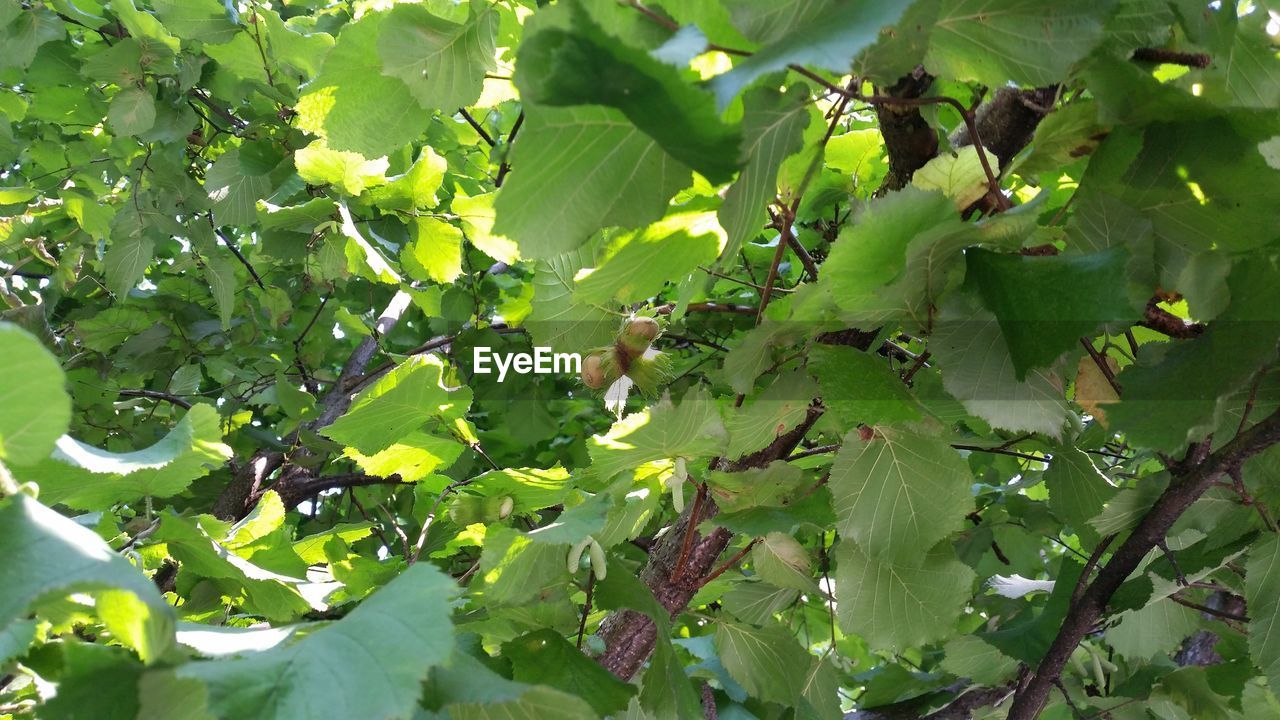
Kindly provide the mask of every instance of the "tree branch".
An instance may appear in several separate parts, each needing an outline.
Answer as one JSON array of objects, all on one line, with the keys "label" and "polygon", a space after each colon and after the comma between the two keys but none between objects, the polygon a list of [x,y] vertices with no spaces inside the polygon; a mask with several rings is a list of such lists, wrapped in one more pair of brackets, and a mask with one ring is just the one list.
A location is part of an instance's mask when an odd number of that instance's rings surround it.
[{"label": "tree branch", "polygon": [[1228,444],[1198,462],[1193,451],[1186,462],[1171,468],[1172,479],[1168,488],[1160,497],[1069,610],[1056,638],[1035,672],[1016,695],[1007,720],[1033,720],[1043,708],[1054,685],[1077,645],[1101,618],[1111,597],[1151,551],[1161,543],[1169,529],[1185,510],[1222,476],[1241,466],[1247,459],[1280,441],[1280,412],[1277,412],[1240,434]]},{"label": "tree branch", "polygon": [[[919,106],[893,103],[886,100],[874,106],[880,130],[884,139],[889,162],[889,170],[876,195],[880,195],[901,189],[909,183],[914,173],[936,155],[938,150],[938,135],[924,119],[920,112]],[[933,83],[934,77],[924,71],[923,66],[917,68],[884,91],[885,95],[897,98],[920,98]]]},{"label": "tree branch", "polygon": [[1176,339],[1192,339],[1203,333],[1205,329],[1204,324],[1188,322],[1159,307],[1157,299],[1152,299],[1145,307],[1143,319],[1137,324]]},{"label": "tree branch", "polygon": [[[304,500],[326,490],[381,485],[400,485],[407,484],[397,475],[383,477],[368,475],[363,472],[323,476],[309,476],[302,479],[294,479],[285,486],[268,488],[277,490],[286,508],[293,508]],[[260,490],[250,499],[256,504],[265,490]]]},{"label": "tree branch", "polygon": [[[674,617],[685,609],[732,538],[732,533],[722,528],[716,528],[707,535],[694,537],[677,578],[674,573],[690,523],[695,526],[719,512],[713,498],[707,497],[701,505],[690,504],[673,525],[666,529],[649,550],[649,559],[641,573],[641,579],[652,592],[659,603]],[[600,626],[599,633],[605,644],[605,651],[596,659],[607,669],[620,679],[629,680],[638,671],[652,652],[656,639],[656,626],[646,615],[630,610],[610,614]],[[737,472],[750,468],[758,468],[785,457],[791,452],[822,414],[821,407],[811,406],[804,420],[795,428],[779,436],[765,448],[733,461],[719,461],[716,469],[727,472]]]}]

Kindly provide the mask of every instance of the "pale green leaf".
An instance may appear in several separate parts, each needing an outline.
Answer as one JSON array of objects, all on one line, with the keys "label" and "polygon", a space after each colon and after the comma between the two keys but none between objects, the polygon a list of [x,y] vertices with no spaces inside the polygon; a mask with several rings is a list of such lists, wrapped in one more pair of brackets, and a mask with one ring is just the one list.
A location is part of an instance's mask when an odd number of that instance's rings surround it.
[{"label": "pale green leaf", "polygon": [[588,273],[578,273],[573,300],[577,303],[609,306],[614,303],[629,304],[657,295],[673,280],[677,280],[695,271],[699,266],[714,261],[724,245],[724,233],[712,212],[689,212],[673,214],[641,230],[620,235],[609,242],[609,255]]},{"label": "pale green leaf", "polygon": [[1258,542],[1249,552],[1249,557],[1245,569],[1245,589],[1244,593],[1250,619],[1248,636],[1250,654],[1256,666],[1262,670],[1272,687],[1280,686],[1280,633],[1277,626],[1280,621],[1280,536],[1271,535]]},{"label": "pale green leaf", "polygon": [[959,454],[942,440],[909,431],[877,427],[871,440],[863,440],[859,431],[849,433],[831,468],[829,483],[839,532],[846,541],[855,541],[869,556],[895,561],[917,561],[939,540],[963,526],[964,516],[974,509],[970,488],[974,479]]},{"label": "pale green leaf", "polygon": [[430,118],[403,80],[383,74],[383,64],[378,53],[379,35],[389,25],[387,12],[370,12],[343,27],[319,74],[310,81],[296,106],[298,126],[326,140],[329,147],[339,151],[349,151],[370,158],[377,158],[403,146],[426,130]]},{"label": "pale green leaf", "polygon": [[161,498],[176,495],[231,457],[231,449],[222,442],[221,422],[217,412],[209,404],[194,405],[169,433],[150,447],[132,452],[115,453],[84,444],[65,434],[59,439],[51,456],[35,464],[12,468],[18,479],[36,481],[41,486],[41,496],[45,501],[85,509],[105,509],[116,503],[137,500],[147,496]]},{"label": "pale green leaf", "polygon": [[841,541],[834,552],[837,564],[835,574],[838,620],[844,631],[858,634],[874,649],[905,649],[940,639],[950,634],[971,594],[971,587],[975,578],[973,570],[953,558],[949,549],[934,551],[921,562],[901,564],[878,561],[863,553],[854,542]]},{"label": "pale green leaf", "polygon": [[356,396],[347,412],[323,431],[325,435],[362,453],[371,454],[387,449],[433,419],[454,419],[462,416],[472,401],[470,388],[453,388],[445,384],[443,361],[433,354],[413,355],[388,372],[376,382]]},{"label": "pale green leaf", "polygon": [[498,26],[498,13],[489,3],[478,1],[471,2],[469,15],[466,23],[456,23],[432,14],[424,5],[396,4],[387,15],[376,47],[385,74],[400,79],[423,108],[447,109],[452,112],[455,108],[472,105],[481,94],[485,73],[494,68],[495,36]]},{"label": "pale green leaf", "polygon": [[12,464],[33,463],[49,455],[58,439],[68,428],[71,416],[71,401],[65,389],[65,379],[59,362],[34,336],[17,326],[6,322],[0,322],[0,347],[4,348],[6,371],[0,374],[0,460]]},{"label": "pale green leaf", "polygon": [[[726,107],[740,90],[762,76],[795,64],[843,73],[851,69],[854,57],[877,39],[882,28],[897,22],[908,2],[879,2],[861,0],[854,2],[833,3],[797,23],[791,23],[790,31],[776,38],[728,72],[713,79],[711,85],[721,109]],[[793,16],[789,10],[781,13],[786,18]]]},{"label": "pale green leaf", "polygon": [[0,566],[0,586],[6,589],[0,596],[0,631],[5,631],[44,600],[51,600],[77,592],[112,590],[131,593],[138,603],[131,607],[127,621],[133,631],[128,633],[131,644],[144,659],[158,658],[174,645],[174,613],[149,579],[123,557],[117,554],[90,530],[48,508],[22,493],[0,501],[0,556],[6,559]]},{"label": "pale green leaf", "polygon": [[1073,64],[1087,55],[1103,39],[1103,29],[1112,5],[1112,1],[1074,0],[1046,3],[1035,0],[944,0],[941,5],[924,64],[933,72],[962,81],[974,81],[989,87],[1002,87],[1010,82],[1031,86],[1051,85],[1064,79]]},{"label": "pale green leaf", "polygon": [[614,424],[606,434],[593,436],[587,445],[592,459],[592,473],[603,479],[611,478],[619,472],[655,460],[679,457],[694,458],[711,456],[723,448],[725,431],[713,400],[705,388],[694,387],[687,392],[677,407],[667,397],[646,411],[635,413]]},{"label": "pale green leaf", "polygon": [[730,411],[724,423],[730,439],[725,454],[731,459],[736,459],[767,446],[777,438],[796,427],[806,416],[813,400],[818,394],[818,389],[806,373],[797,372],[779,376],[751,402]]},{"label": "pale green leaf", "polygon": [[[599,229],[609,226],[638,227],[661,217],[670,197],[690,181],[689,171],[614,109],[592,106],[557,108],[528,106],[524,126],[512,149],[512,173],[494,200],[497,217],[493,231],[517,241],[522,257],[547,259],[578,247]],[[559,199],[555,203],[545,202],[551,195]]]},{"label": "pale green leaf", "polygon": [[107,119],[108,123],[115,132],[126,135],[139,135],[152,128],[156,118],[155,98],[146,89],[130,88],[121,91],[112,99]]},{"label": "pale green leaf", "polygon": [[448,604],[457,587],[453,580],[425,562],[411,567],[339,621],[313,631],[295,643],[230,659],[189,662],[178,670],[179,677],[196,679],[208,686],[210,709],[219,717],[234,717],[249,720],[295,720],[338,716],[387,719],[409,716],[417,704],[422,684],[431,668],[444,662],[455,646]]},{"label": "pale green leaf", "polygon": [[776,622],[769,622],[762,628],[726,621],[717,622],[715,645],[724,666],[731,676],[754,697],[786,705],[794,705],[804,689],[807,671],[812,661],[806,651],[796,640],[791,632]]},{"label": "pale green leaf", "polygon": [[766,208],[777,192],[777,173],[782,161],[802,148],[802,134],[810,119],[807,94],[802,87],[792,87],[785,95],[771,88],[762,87],[748,92],[744,97],[743,136],[743,154],[747,160],[738,178],[726,193],[718,215],[727,237],[724,256],[735,259],[742,244],[760,234],[766,219]]}]

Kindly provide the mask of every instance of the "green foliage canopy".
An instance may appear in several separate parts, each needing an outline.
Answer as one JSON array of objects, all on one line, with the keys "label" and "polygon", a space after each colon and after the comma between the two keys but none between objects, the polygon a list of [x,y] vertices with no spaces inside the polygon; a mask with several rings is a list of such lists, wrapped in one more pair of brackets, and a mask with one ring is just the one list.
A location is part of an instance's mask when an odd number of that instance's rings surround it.
[{"label": "green foliage canopy", "polygon": [[[1280,718],[1280,448],[1280,6],[1179,0],[699,0],[420,1],[0,0],[0,718],[215,719],[406,718],[858,718],[949,717]],[[605,375],[485,373],[474,358],[535,351],[584,355]],[[644,352],[651,317],[662,332]]]}]

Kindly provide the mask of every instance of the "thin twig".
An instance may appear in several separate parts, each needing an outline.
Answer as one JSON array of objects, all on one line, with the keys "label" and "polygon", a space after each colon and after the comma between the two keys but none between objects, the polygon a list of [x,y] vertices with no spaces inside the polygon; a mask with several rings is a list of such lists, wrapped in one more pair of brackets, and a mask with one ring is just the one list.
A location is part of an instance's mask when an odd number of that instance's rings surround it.
[{"label": "thin twig", "polygon": [[480,124],[469,114],[465,108],[459,108],[458,111],[466,121],[481,137],[490,147],[496,147],[496,142]]},{"label": "thin twig", "polygon": [[1237,622],[1246,623],[1250,622],[1250,617],[1212,608],[1183,598],[1175,594],[1168,596],[1169,599],[1180,605],[1196,610],[1205,614],[1217,617],[1226,620]]},{"label": "thin twig", "polygon": [[525,117],[523,111],[518,116],[505,142],[506,147],[494,183],[496,189],[502,187],[503,183],[511,168],[508,158],[510,151],[518,132],[522,126]]},{"label": "thin twig", "polygon": [[792,201],[791,206],[784,208],[777,248],[769,269],[762,292],[756,317],[756,325],[760,324],[771,297],[772,291],[777,278],[779,267],[784,256],[788,244],[785,238],[790,234],[799,202],[798,198]]},{"label": "thin twig", "polygon": [[585,590],[585,600],[581,615],[576,644],[576,647],[581,651],[584,639],[587,620],[591,610],[594,587],[596,580],[596,576],[593,568],[589,574],[587,586]]},{"label": "thin twig", "polygon": [[706,485],[700,484],[690,514],[680,553],[671,574],[673,580],[678,579],[682,574],[688,558],[702,506],[706,498],[707,490]]},{"label": "thin twig", "polygon": [[716,579],[725,572],[738,564],[755,545],[759,540],[759,538],[753,538],[748,544],[711,572],[703,579],[699,582],[699,587],[705,586]]},{"label": "thin twig", "polygon": [[177,406],[186,409],[192,408],[192,403],[176,395],[164,392],[142,389],[123,389],[118,391],[119,395],[126,397],[148,398],[152,399],[163,400]]},{"label": "thin twig", "polygon": [[808,457],[837,451],[842,447],[838,444],[829,444],[808,449],[794,453],[785,458],[784,461],[788,462]]},{"label": "thin twig", "polygon": [[1088,558],[1075,587],[1072,594],[1071,605],[1075,604],[1086,589],[1091,577],[1093,570],[1097,565],[1101,558],[1116,536],[1113,534],[1104,537]]},{"label": "thin twig", "polygon": [[[242,253],[231,239],[215,227],[214,232],[223,243],[233,254],[237,259],[248,271],[259,288],[265,290],[265,286],[260,276],[252,265]],[[213,218],[211,213],[209,219],[210,225],[213,226]]]},{"label": "thin twig", "polygon": [[429,528],[441,504],[447,495],[458,488],[470,483],[470,479],[453,481],[445,487],[438,496],[431,509],[426,516],[412,552],[407,558],[406,565],[412,565],[418,560],[425,544]]}]

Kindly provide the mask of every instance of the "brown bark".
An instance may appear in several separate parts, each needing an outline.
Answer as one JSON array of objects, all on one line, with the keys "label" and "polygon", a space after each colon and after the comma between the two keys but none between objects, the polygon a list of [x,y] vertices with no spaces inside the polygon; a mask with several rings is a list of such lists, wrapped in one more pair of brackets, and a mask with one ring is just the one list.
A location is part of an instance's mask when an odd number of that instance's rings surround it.
[{"label": "brown bark", "polygon": [[[674,525],[670,526],[651,546],[648,561],[641,574],[641,579],[661,605],[674,617],[684,610],[732,538],[730,531],[718,527],[703,537],[695,531],[688,552],[684,553],[685,538],[691,523],[695,526],[719,512],[709,494],[702,503],[690,503]],[[653,650],[656,640],[656,625],[645,614],[625,609],[608,617],[600,627],[599,634],[605,644],[605,651],[596,659],[607,669],[621,679],[628,680],[638,672]],[[765,466],[788,455],[822,414],[822,409],[813,405],[799,426],[778,437],[766,448],[736,460],[717,462],[717,469],[727,472],[736,472]],[[674,572],[679,564],[681,571],[678,575]]]},{"label": "brown bark", "polygon": [[[876,194],[880,195],[903,188],[909,183],[914,173],[936,155],[938,150],[937,132],[925,121],[918,106],[883,103],[875,105],[875,110],[888,155],[889,171]],[[930,88],[934,78],[918,66],[912,73],[902,78],[892,86],[885,89],[883,94],[903,98],[919,98]]]},{"label": "brown bark", "polygon": [[[1006,166],[1031,140],[1038,125],[1051,110],[1057,91],[1056,86],[1030,89],[1000,88],[991,100],[981,105],[975,113],[976,126],[984,148],[998,159],[1000,168]],[[972,143],[967,127],[962,124],[950,137],[952,147],[962,147]]]}]

